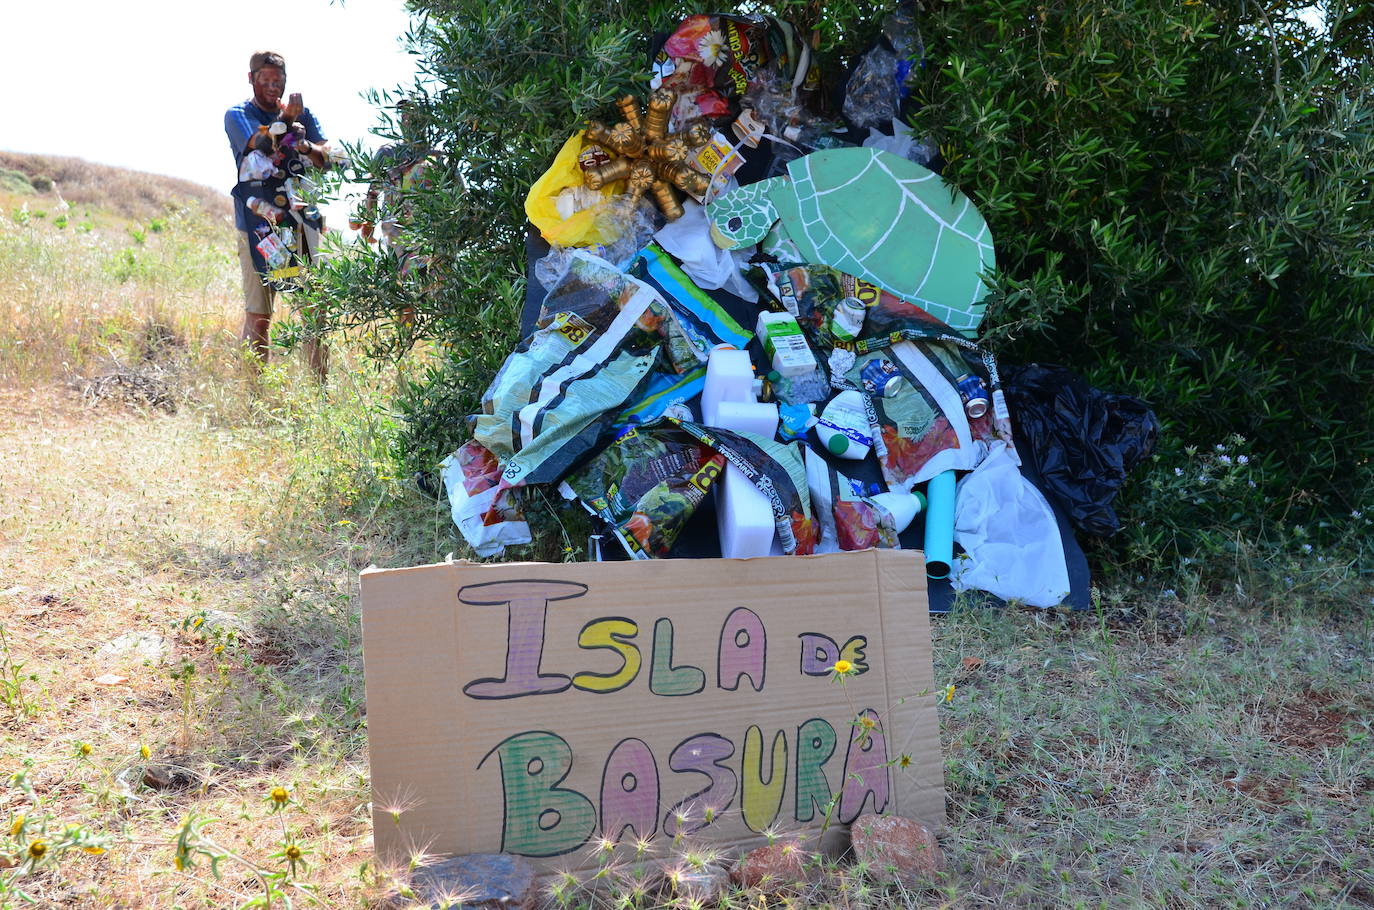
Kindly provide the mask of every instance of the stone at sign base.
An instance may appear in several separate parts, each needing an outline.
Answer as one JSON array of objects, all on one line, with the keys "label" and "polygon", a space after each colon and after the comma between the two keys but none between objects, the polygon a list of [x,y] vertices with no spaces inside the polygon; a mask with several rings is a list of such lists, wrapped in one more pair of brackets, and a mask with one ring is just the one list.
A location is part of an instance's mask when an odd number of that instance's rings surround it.
[{"label": "stone at sign base", "polygon": [[919,822],[896,816],[882,816],[872,813],[859,816],[850,826],[854,854],[857,861],[866,864],[869,875],[878,882],[918,886],[928,883],[931,877],[945,869],[944,858],[934,834],[927,826]]},{"label": "stone at sign base", "polygon": [[461,906],[470,910],[519,910],[537,907],[539,897],[534,868],[525,858],[509,854],[471,854],[453,858],[415,870],[410,883],[411,898],[394,894],[389,902],[391,907],[427,907],[436,909]]},{"label": "stone at sign base", "polygon": [[741,857],[732,869],[731,878],[740,887],[757,889],[764,892],[775,892],[793,889],[816,878],[817,867],[812,861],[812,856],[797,841],[776,843],[756,848]]}]

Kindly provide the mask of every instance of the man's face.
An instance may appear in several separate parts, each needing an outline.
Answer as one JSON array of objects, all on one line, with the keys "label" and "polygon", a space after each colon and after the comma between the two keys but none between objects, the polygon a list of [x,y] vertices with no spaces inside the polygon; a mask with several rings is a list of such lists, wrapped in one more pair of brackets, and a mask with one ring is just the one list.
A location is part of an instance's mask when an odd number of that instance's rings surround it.
[{"label": "man's face", "polygon": [[273,113],[279,109],[286,85],[286,78],[284,72],[276,66],[267,65],[260,68],[254,73],[250,75],[250,83],[253,87],[254,99],[258,106]]}]

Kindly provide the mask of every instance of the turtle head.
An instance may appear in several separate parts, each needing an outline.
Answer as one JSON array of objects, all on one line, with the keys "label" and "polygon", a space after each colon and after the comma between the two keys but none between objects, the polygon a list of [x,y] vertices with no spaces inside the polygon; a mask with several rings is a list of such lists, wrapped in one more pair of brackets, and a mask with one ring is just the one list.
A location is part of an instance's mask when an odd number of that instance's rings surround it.
[{"label": "turtle head", "polygon": [[756,244],[764,238],[773,224],[778,220],[779,214],[770,196],[773,185],[780,182],[779,177],[740,187],[709,204],[708,213],[712,238],[716,245],[723,249],[732,249]]}]

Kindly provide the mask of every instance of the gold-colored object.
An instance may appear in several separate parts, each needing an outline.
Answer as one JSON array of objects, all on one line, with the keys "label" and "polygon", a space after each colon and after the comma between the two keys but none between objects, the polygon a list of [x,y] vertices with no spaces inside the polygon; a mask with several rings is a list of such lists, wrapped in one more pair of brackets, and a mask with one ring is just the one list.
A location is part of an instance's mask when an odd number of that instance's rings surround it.
[{"label": "gold-colored object", "polygon": [[585,138],[589,142],[608,147],[611,145],[610,138],[611,130],[607,125],[599,121],[593,120],[588,122],[587,128],[585,132]]},{"label": "gold-colored object", "polygon": [[670,178],[672,184],[685,192],[697,196],[704,195],[710,186],[710,178],[682,163],[673,168]]},{"label": "gold-colored object", "polygon": [[643,125],[641,119],[641,111],[638,100],[632,95],[627,95],[619,99],[616,103],[621,112],[623,119],[636,131],[643,131]]},{"label": "gold-colored object", "polygon": [[654,186],[656,182],[652,168],[648,162],[641,159],[636,161],[631,165],[627,182],[627,191],[633,203],[637,204],[639,199]]},{"label": "gold-colored object", "polygon": [[644,136],[651,141],[663,139],[667,133],[667,126],[672,109],[677,99],[677,94],[674,90],[660,87],[650,94],[648,101],[648,110],[643,129]]},{"label": "gold-colored object", "polygon": [[610,132],[609,146],[619,155],[636,158],[643,154],[645,143],[644,135],[627,123],[623,122],[613,127]]},{"label": "gold-colored object", "polygon": [[606,165],[586,171],[584,175],[584,183],[590,190],[599,190],[609,183],[626,178],[630,174],[631,166],[634,160],[629,158],[619,158]]},{"label": "gold-colored object", "polygon": [[697,118],[689,123],[680,135],[685,136],[685,142],[693,147],[705,145],[712,141],[714,131],[708,122],[701,118]]},{"label": "gold-colored object", "polygon": [[647,152],[652,161],[670,164],[681,164],[686,162],[690,153],[690,149],[687,139],[680,135],[674,135],[652,144]]},{"label": "gold-colored object", "polygon": [[684,210],[677,198],[672,187],[668,184],[661,180],[655,180],[652,186],[652,194],[657,205],[669,221],[677,220],[684,214]]},{"label": "gold-colored object", "polygon": [[584,183],[589,189],[598,190],[615,181],[625,180],[627,193],[634,205],[646,194],[650,195],[668,220],[675,220],[685,213],[676,190],[700,197],[707,193],[711,178],[690,165],[711,141],[714,133],[708,121],[698,118],[677,134],[666,135],[677,96],[674,90],[661,88],[649,94],[646,114],[642,111],[636,98],[628,94],[615,102],[624,120],[610,127],[599,121],[588,121],[585,137],[588,142],[601,147],[618,157],[606,164],[585,168]]}]

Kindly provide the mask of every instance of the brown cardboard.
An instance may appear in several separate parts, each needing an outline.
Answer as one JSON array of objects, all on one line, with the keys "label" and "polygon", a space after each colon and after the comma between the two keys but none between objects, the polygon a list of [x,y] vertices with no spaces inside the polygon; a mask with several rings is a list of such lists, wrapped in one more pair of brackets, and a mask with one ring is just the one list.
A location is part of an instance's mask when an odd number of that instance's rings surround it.
[{"label": "brown cardboard", "polygon": [[[763,842],[761,831],[814,835],[829,809],[836,823],[876,809],[944,826],[943,780],[922,559],[916,551],[868,551],[806,557],[553,564],[449,564],[362,572],[363,629],[376,848],[384,859],[403,860],[417,847],[438,854],[509,852],[527,855],[544,871],[580,868],[603,831],[615,840],[670,836],[681,827],[723,848],[742,848]],[[869,667],[840,686],[826,668],[842,654]],[[871,734],[853,723],[861,711],[878,720]],[[833,805],[825,793],[844,792]]]}]

